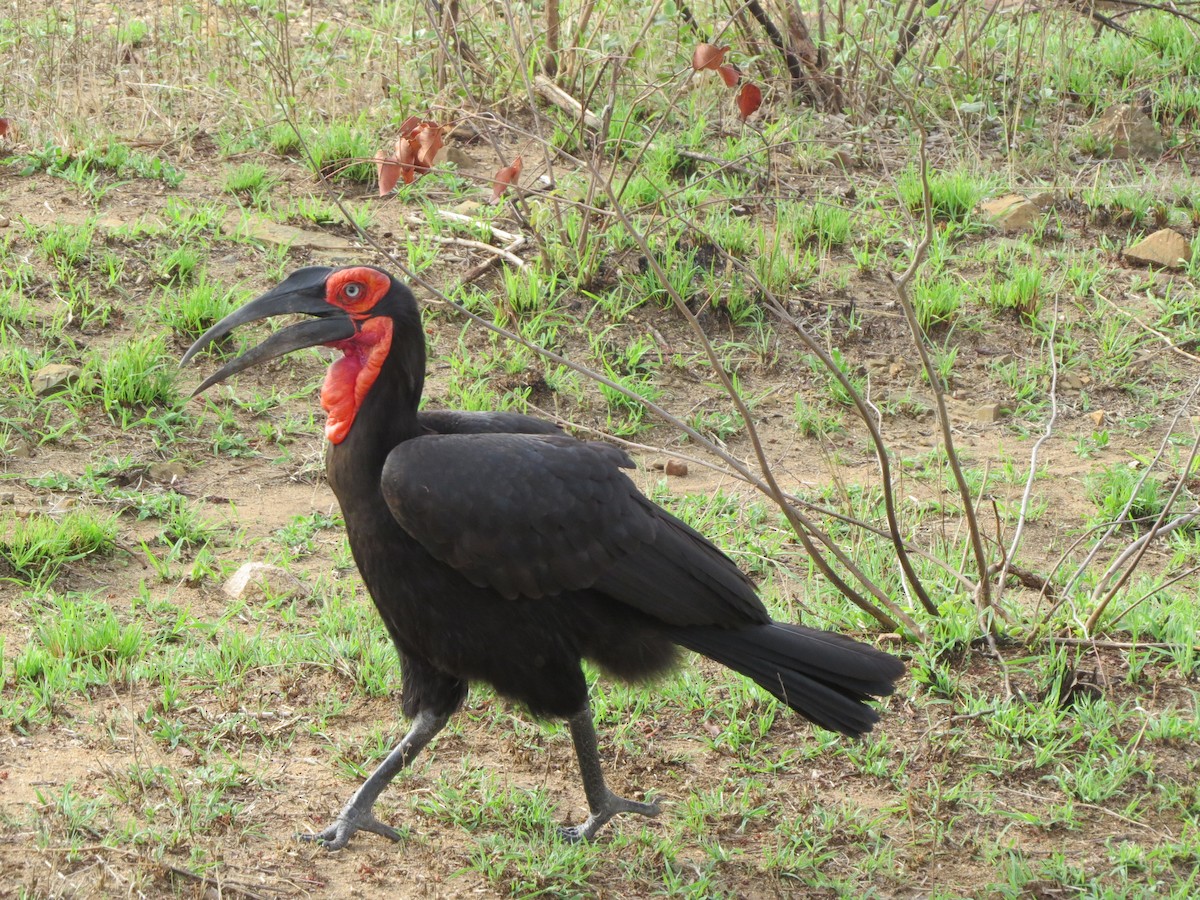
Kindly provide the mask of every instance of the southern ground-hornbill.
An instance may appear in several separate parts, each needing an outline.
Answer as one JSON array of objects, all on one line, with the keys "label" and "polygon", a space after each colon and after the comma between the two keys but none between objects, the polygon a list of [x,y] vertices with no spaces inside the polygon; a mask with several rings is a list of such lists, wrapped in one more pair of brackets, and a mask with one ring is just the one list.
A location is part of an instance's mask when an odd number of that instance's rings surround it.
[{"label": "southern ground-hornbill", "polygon": [[772,621],[747,576],[706,538],[644,497],[622,470],[634,466],[626,453],[608,444],[575,440],[544,421],[513,413],[418,412],[425,371],[424,335],[415,298],[407,288],[376,267],[306,267],[210,328],[186,353],[183,363],[245,323],[283,314],[315,316],[282,329],[206,378],[196,394],[248,367],[320,343],[343,353],[329,369],[320,398],[327,416],[327,474],[341,507],[355,562],[401,657],[404,709],[412,728],[324,831],[308,837],[336,850],[360,829],[399,838],[371,812],[378,795],[446,723],[463,701],[471,681],[483,681],[538,716],[567,719],[591,816],[563,833],[570,839],[590,839],[615,813],[657,814],[658,806],[617,797],[603,778],[581,661],[587,658],[609,675],[638,682],[664,672],[674,664],[681,645],[747,676],[806,718],[828,729],[858,737],[879,718],[866,700],[889,694],[905,668],[895,657],[837,634]]}]

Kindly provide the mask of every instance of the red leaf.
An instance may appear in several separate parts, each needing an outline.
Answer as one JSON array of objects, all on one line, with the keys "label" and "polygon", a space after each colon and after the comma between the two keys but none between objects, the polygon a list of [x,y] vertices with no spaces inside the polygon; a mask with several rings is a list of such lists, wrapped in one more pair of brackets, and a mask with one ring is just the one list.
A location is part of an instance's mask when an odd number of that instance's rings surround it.
[{"label": "red leaf", "polygon": [[406,185],[412,184],[415,179],[414,170],[414,165],[416,158],[416,148],[409,139],[402,137],[396,141],[396,161],[400,168],[400,177]]},{"label": "red leaf", "polygon": [[740,72],[737,67],[731,64],[724,64],[717,67],[717,71],[721,76],[727,87],[733,87],[737,85],[740,79]]},{"label": "red leaf", "polygon": [[412,133],[417,146],[416,154],[417,170],[423,173],[429,171],[437,161],[437,156],[443,145],[441,130],[439,126],[432,122],[422,122]]},{"label": "red leaf", "polygon": [[510,184],[516,181],[521,172],[523,163],[522,158],[518,155],[511,165],[503,168],[497,172],[493,185],[492,203],[496,203],[505,192]]},{"label": "red leaf", "polygon": [[744,120],[758,110],[762,101],[762,92],[753,82],[745,82],[735,97],[741,120]]},{"label": "red leaf", "polygon": [[729,47],[719,47],[705,43],[699,43],[696,48],[693,55],[692,64],[694,70],[717,69],[723,62],[725,55],[728,51]]},{"label": "red leaf", "polygon": [[398,161],[393,157],[386,157],[381,151],[375,159],[379,184],[379,196],[385,196],[393,190],[401,174],[401,167]]},{"label": "red leaf", "polygon": [[9,122],[7,118],[0,118],[0,137],[5,137],[8,135],[10,128]]},{"label": "red leaf", "polygon": [[401,126],[399,130],[401,137],[410,137],[412,133],[421,122],[420,118],[414,115],[409,117]]}]

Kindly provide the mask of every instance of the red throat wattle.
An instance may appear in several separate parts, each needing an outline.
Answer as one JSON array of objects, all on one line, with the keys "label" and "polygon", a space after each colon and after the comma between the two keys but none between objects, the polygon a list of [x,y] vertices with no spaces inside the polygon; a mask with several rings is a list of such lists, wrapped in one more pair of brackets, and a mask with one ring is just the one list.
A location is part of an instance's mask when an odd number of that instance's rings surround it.
[{"label": "red throat wattle", "polygon": [[335,361],[328,371],[321,393],[321,404],[328,415],[325,432],[329,441],[338,445],[345,439],[368,392],[374,383],[391,347],[393,324],[389,317],[382,316],[364,320],[356,334],[350,338],[330,345],[344,352],[343,358]]}]

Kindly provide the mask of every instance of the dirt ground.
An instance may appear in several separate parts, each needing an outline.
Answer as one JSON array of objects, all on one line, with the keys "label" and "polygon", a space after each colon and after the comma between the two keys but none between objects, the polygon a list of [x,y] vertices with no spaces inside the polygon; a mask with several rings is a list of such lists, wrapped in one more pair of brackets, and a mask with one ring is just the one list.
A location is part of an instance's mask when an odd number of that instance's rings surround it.
[{"label": "dirt ground", "polygon": [[[384,795],[378,814],[406,830],[401,846],[367,834],[334,855],[294,838],[324,827],[360,781],[364,747],[375,755],[401,735],[398,672],[382,696],[321,658],[298,666],[252,665],[227,693],[193,673],[172,716],[185,739],[171,741],[152,731],[163,690],[146,670],[59,699],[49,722],[16,722],[21,687],[14,662],[35,639],[41,599],[10,579],[0,584],[0,696],[15,719],[0,731],[0,897],[289,897],[648,896],[812,897],[1085,896],[1068,875],[1025,878],[1005,894],[1006,853],[1047,874],[1063,858],[1100,884],[1117,870],[1113,847],[1183,844],[1196,809],[1198,739],[1158,734],[1162,716],[1196,717],[1196,669],[1122,646],[1131,636],[1118,631],[1093,647],[1001,643],[1004,667],[981,644],[945,639],[938,662],[964,686],[951,698],[927,681],[904,680],[872,742],[848,749],[780,712],[711,662],[689,659],[670,696],[696,682],[708,705],[651,704],[640,712],[634,694],[598,686],[611,703],[600,724],[604,765],[616,792],[663,799],[662,821],[617,821],[592,848],[562,849],[551,829],[587,815],[568,738],[480,690],[412,772]],[[215,415],[194,399],[170,438],[152,424],[119,428],[94,399],[73,410],[71,395],[34,399],[14,381],[0,463],[6,518],[104,503],[85,491],[31,485],[52,475],[78,478],[99,461],[118,458],[129,484],[150,493],[174,490],[221,532],[212,547],[219,575],[277,551],[279,529],[299,518],[338,511],[321,469],[323,438],[314,392],[328,360],[314,353],[272,364],[214,393],[247,441],[247,453],[214,453]],[[1113,252],[1102,260],[1103,305],[1145,338],[1119,380],[1108,378],[1097,332],[1080,327],[1069,374],[1059,372],[1053,435],[1040,449],[1035,505],[1018,560],[1020,571],[1046,578],[1097,516],[1087,477],[1107,466],[1136,464],[1154,454],[1200,372],[1195,346],[1154,336],[1155,295],[1197,289],[1187,274],[1148,274]],[[96,243],[124,259],[118,287],[95,289],[111,310],[104,328],[67,326],[52,361],[81,364],[156,330],[164,291],[152,241],[113,235],[136,220],[166,220],[170,201],[237,203],[220,186],[232,161],[201,128],[179,142],[142,135],[140,144],[187,171],[178,188],[138,177],[113,185],[97,208],[62,178],[0,170],[0,208],[11,261],[31,266],[34,319],[14,340],[33,349],[61,305],[54,268],[39,254],[36,236],[57,225],[98,220]],[[877,406],[897,469],[896,494],[915,546],[962,545],[963,525],[945,465],[933,459],[941,439],[888,270],[854,268],[848,251],[833,250],[825,264],[852,274],[788,301],[793,315],[841,351]],[[67,565],[52,591],[97,596],[123,619],[167,608],[188,624],[180,653],[239,634],[250,642],[299,639],[316,629],[320,596],[274,613],[229,602],[217,577],[187,578],[198,552],[186,553],[163,582],[142,543],[164,556],[163,522],[125,511],[114,554]],[[975,308],[976,327],[933,336],[957,347],[948,400],[956,447],[1009,529],[1048,407],[1030,415],[995,371],[998,359],[1023,370],[1045,363],[1044,340],[1020,318]],[[736,368],[780,484],[804,498],[878,488],[878,468],[861,426],[845,411],[843,429],[808,437],[796,428],[796,397],[825,405],[828,387],[798,340],[778,327],[766,360],[744,350]],[[1118,743],[1142,753],[1132,788],[1091,803],[1064,790],[1053,762],[1013,757],[1001,755],[986,698],[1051,701],[1064,652],[1084,691],[1137,718],[1119,717]],[[267,270],[381,260],[345,227],[288,221],[308,233],[282,251],[268,233],[248,242],[213,235],[202,248],[208,277],[247,298],[271,286]],[[677,314],[646,304],[617,325],[614,341],[651,336],[664,359],[683,352],[685,364],[660,370],[660,403],[679,415],[729,406]],[[762,497],[661,424],[636,435],[637,484],[675,496],[734,494],[745,508]],[[840,620],[790,539],[763,587],[812,624],[853,628],[927,670],[925,651],[870,630],[864,618]],[[1079,200],[1078,180],[1045,173],[1055,195],[1055,232],[1038,250],[1055,263],[1129,238],[1129,223],[1097,216]],[[314,550],[288,565],[305,583],[347,591],[375,648],[387,644],[335,529],[321,529]],[[487,353],[492,339],[452,312],[430,305],[428,405],[439,408],[450,393],[453,355]],[[609,411],[595,390],[568,397],[546,386],[539,364],[494,381],[534,384],[530,402],[585,437],[605,432]],[[885,178],[894,159],[782,173],[808,195],[842,196]],[[388,247],[403,248],[417,207],[354,185],[349,197],[376,210],[371,230]],[[321,189],[297,161],[248,153],[268,166],[273,197],[301,196]],[[974,251],[1014,241],[986,227],[962,240],[964,283],[996,276]],[[425,277],[442,285],[490,256],[451,243]],[[1011,585],[1006,600],[1020,621],[1035,621],[1050,602],[1031,583]],[[724,741],[731,717],[767,719],[749,748]],[[1088,317],[1063,289],[1045,301],[1064,327]],[[1155,164],[1164,183],[1181,183],[1200,161],[1192,155]],[[719,310],[700,315],[712,340],[746,338]],[[1175,570],[1182,550],[1159,544],[1147,552],[1146,570]],[[1179,855],[1163,894],[1196,877],[1198,860]],[[638,265],[636,252],[607,259],[601,281]],[[693,458],[686,477],[668,477],[656,466],[672,456]],[[214,365],[207,359],[177,376],[184,394]],[[580,333],[564,339],[566,355],[587,360],[589,344]],[[483,172],[493,165],[482,145],[459,147]],[[733,456],[753,457],[743,429],[726,440]],[[263,397],[276,391],[266,408],[233,408],[233,397]],[[1195,437],[1194,408],[1186,408],[1174,434]],[[302,423],[283,443],[262,426]],[[29,135],[0,147],[7,157],[30,147]],[[503,289],[495,269],[477,282],[489,292]],[[1173,811],[1164,800],[1166,784],[1183,798]],[[1093,727],[1064,717],[1064,735]],[[189,341],[169,335],[177,359]],[[152,464],[176,465],[156,481]],[[985,532],[997,537],[990,503]]]}]

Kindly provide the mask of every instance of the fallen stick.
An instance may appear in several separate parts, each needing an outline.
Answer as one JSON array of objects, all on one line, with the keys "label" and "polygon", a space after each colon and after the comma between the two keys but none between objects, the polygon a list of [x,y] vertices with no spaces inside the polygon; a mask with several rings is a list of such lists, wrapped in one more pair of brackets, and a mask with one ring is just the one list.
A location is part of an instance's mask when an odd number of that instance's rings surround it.
[{"label": "fallen stick", "polygon": [[599,131],[602,127],[601,119],[589,110],[585,109],[581,103],[546,76],[540,74],[535,76],[533,84],[535,91],[547,101],[572,115],[576,120],[581,119],[586,127]]}]

